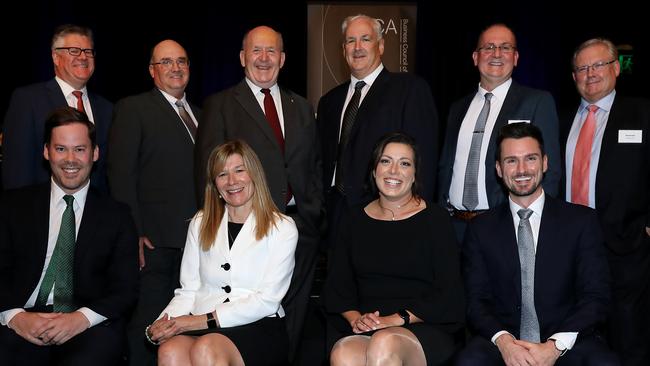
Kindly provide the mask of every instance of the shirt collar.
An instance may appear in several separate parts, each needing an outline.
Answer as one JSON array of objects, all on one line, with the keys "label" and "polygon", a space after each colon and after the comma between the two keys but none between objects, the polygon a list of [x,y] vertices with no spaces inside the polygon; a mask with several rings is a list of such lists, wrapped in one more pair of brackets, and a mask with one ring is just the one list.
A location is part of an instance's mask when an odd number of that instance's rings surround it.
[{"label": "shirt collar", "polygon": [[[76,192],[72,194],[74,198],[73,208],[76,210],[81,207],[84,207],[90,185],[88,180],[84,186]],[[50,202],[56,205],[62,204],[65,205],[63,198],[66,194],[54,181],[51,177],[51,189]]]},{"label": "shirt collar", "polygon": [[493,96],[502,101],[505,100],[507,94],[510,87],[512,83],[512,78],[510,78],[504,82],[491,91],[488,91],[482,87],[479,82],[478,88],[478,92],[483,98],[485,94],[489,92],[493,94]]},{"label": "shirt collar", "polygon": [[169,94],[163,90],[162,89],[158,89],[169,103],[173,105],[175,105],[176,101],[178,100],[182,101],[185,106],[186,104],[186,95],[184,92],[183,95],[181,98],[177,98]]},{"label": "shirt collar", "polygon": [[85,85],[82,89],[76,89],[72,87],[72,86],[62,79],[57,76],[55,76],[55,81],[57,82],[66,98],[70,95],[71,95],[73,91],[78,90],[82,92],[83,94],[87,96],[87,89]]},{"label": "shirt collar", "polygon": [[363,80],[366,84],[370,88],[378,76],[384,68],[383,63],[379,63],[381,64],[372,72],[364,78],[362,79],[358,79],[352,75],[351,74],[351,79],[350,88],[353,89],[357,82]]},{"label": "shirt collar", "polygon": [[609,94],[594,103],[589,103],[583,98],[581,98],[580,113],[582,113],[586,110],[589,105],[593,104],[599,107],[598,108],[608,112],[610,111],[615,98],[616,92],[617,91],[613,90]]},{"label": "shirt collar", "polygon": [[[532,210],[534,215],[541,217],[544,205],[545,199],[545,194],[542,188],[540,196],[534,201],[531,204],[528,208]],[[509,206],[513,217],[519,217],[517,212],[521,209],[525,208],[520,206],[516,203],[509,197]]]},{"label": "shirt collar", "polygon": [[[263,88],[255,84],[247,77],[245,79],[247,84],[253,93],[254,95],[261,94],[261,89],[264,89]],[[274,85],[269,88],[272,95],[278,95],[279,89],[277,82]]]}]

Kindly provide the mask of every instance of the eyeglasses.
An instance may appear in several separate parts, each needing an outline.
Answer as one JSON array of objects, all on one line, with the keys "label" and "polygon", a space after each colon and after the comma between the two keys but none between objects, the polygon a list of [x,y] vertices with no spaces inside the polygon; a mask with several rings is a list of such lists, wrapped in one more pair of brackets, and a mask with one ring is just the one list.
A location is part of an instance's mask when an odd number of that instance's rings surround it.
[{"label": "eyeglasses", "polygon": [[180,68],[185,68],[189,67],[189,60],[185,58],[179,58],[175,60],[168,58],[164,58],[157,62],[152,62],[151,65],[160,65],[164,68],[167,69],[172,67],[174,63]]},{"label": "eyeglasses", "polygon": [[95,57],[96,53],[94,49],[90,48],[68,47],[58,47],[54,49],[57,50],[67,50],[70,55],[75,56],[79,56],[82,52],[88,57]]},{"label": "eyeglasses", "polygon": [[603,61],[597,62],[591,65],[586,65],[574,68],[574,72],[577,74],[585,74],[589,71],[590,67],[594,72],[598,72],[602,70],[608,65],[613,64],[616,60],[615,58],[614,60],[608,61]]},{"label": "eyeglasses", "polygon": [[504,53],[508,54],[513,52],[516,50],[516,46],[509,44],[503,44],[499,46],[496,45],[492,43],[490,43],[478,48],[477,51],[479,51],[486,54],[491,53],[495,53],[498,48],[502,53]]}]

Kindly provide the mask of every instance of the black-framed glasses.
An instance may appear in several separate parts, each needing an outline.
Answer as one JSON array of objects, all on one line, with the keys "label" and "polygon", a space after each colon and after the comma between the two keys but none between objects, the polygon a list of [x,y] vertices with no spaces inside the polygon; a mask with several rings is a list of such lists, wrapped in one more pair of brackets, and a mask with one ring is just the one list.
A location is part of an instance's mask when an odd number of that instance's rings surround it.
[{"label": "black-framed glasses", "polygon": [[512,53],[516,50],[516,46],[509,44],[496,45],[492,43],[490,43],[478,48],[477,51],[484,53],[495,53],[498,48],[502,53],[506,53],[507,54]]},{"label": "black-framed glasses", "polygon": [[164,58],[157,62],[152,62],[151,65],[160,65],[164,68],[171,68],[174,63],[180,68],[185,68],[189,67],[189,60],[186,58],[179,58],[175,60],[168,58]]},{"label": "black-framed glasses", "polygon": [[95,57],[96,53],[95,49],[90,48],[68,47],[58,47],[54,49],[57,50],[67,50],[70,55],[75,56],[79,56],[82,52],[88,57]]},{"label": "black-framed glasses", "polygon": [[585,74],[589,71],[590,67],[595,73],[602,70],[607,66],[617,61],[614,59],[610,61],[603,61],[597,62],[591,65],[585,65],[578,67],[574,67],[574,72],[577,74]]}]

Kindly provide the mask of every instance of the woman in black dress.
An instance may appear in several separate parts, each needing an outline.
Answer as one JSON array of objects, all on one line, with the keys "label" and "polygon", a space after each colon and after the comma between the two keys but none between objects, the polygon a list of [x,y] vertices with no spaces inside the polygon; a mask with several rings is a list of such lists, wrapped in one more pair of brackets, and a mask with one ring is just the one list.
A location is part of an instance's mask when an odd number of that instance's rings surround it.
[{"label": "woman in black dress", "polygon": [[417,168],[419,159],[413,139],[401,133],[392,133],[380,140],[374,150],[369,175],[369,185],[379,196],[366,206],[351,209],[341,229],[338,242],[332,252],[330,271],[323,295],[327,312],[340,314],[345,321],[338,329],[345,336],[337,341],[330,354],[331,365],[374,365],[378,364],[437,365],[449,359],[455,350],[453,333],[462,328],[465,308],[459,266],[458,248],[448,214],[436,205],[429,205],[418,195]]}]

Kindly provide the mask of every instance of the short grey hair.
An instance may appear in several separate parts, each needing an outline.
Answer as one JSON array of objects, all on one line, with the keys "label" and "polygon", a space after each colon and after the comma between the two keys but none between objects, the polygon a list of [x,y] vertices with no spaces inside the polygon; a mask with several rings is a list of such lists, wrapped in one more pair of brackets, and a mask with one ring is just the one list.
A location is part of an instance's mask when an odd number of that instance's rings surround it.
[{"label": "short grey hair", "polygon": [[342,35],[345,39],[345,34],[348,27],[351,22],[358,19],[365,19],[371,22],[372,27],[374,31],[377,36],[377,41],[383,38],[382,30],[381,24],[378,19],[362,14],[356,14],[358,15],[350,16],[346,17],[342,23]]},{"label": "short grey hair", "polygon": [[618,51],[616,47],[610,40],[603,38],[592,38],[580,44],[576,49],[573,55],[572,63],[575,68],[576,65],[576,60],[579,53],[583,50],[594,45],[604,45],[607,49],[608,52],[613,59],[618,60]]}]

